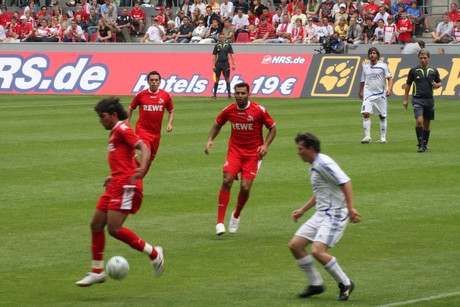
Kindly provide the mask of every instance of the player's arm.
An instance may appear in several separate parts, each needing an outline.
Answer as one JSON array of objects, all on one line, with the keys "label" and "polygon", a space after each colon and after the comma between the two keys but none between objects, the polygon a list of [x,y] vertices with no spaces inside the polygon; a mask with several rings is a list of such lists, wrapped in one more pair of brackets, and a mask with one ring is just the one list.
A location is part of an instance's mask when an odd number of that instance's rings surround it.
[{"label": "player's arm", "polygon": [[441,87],[442,85],[439,73],[437,70],[435,76],[434,82],[433,80],[432,83],[431,83],[433,87],[433,88],[437,89]]},{"label": "player's arm", "polygon": [[292,214],[292,218],[294,222],[297,222],[300,217],[303,216],[304,213],[313,207],[316,203],[316,195],[313,195],[301,208],[293,211]]},{"label": "player's arm", "polygon": [[345,196],[346,203],[348,208],[350,221],[353,223],[357,223],[360,222],[361,214],[358,213],[353,204],[353,201],[352,184],[350,179],[349,181],[342,185],[342,190]]},{"label": "player's arm", "polygon": [[211,147],[214,147],[213,141],[218,134],[220,133],[221,127],[216,122],[211,129],[205,149],[205,153],[209,155],[209,151]]},{"label": "player's arm", "polygon": [[132,111],[131,107],[128,107],[127,116],[128,116],[126,121],[129,125],[132,116],[133,110]]},{"label": "player's arm", "polygon": [[214,70],[216,65],[217,59],[218,58],[217,54],[214,54],[212,62],[213,71]]},{"label": "player's arm", "polygon": [[265,140],[264,144],[257,149],[258,157],[261,158],[265,156],[267,154],[268,148],[272,142],[275,137],[277,132],[276,127],[275,125],[270,128]]},{"label": "player's arm", "polygon": [[411,86],[413,82],[413,70],[411,69],[408,74],[408,76],[406,82],[405,90],[404,95],[403,105],[407,110],[408,104],[408,97]]},{"label": "player's arm", "polygon": [[234,54],[232,53],[230,53],[230,57],[232,61],[232,69],[235,70],[236,68]]},{"label": "player's arm", "polygon": [[135,169],[133,176],[131,178],[131,182],[134,184],[139,179],[143,178],[145,175],[147,173],[150,161],[150,151],[143,141],[138,141],[133,147],[141,152],[141,158],[139,161],[139,167]]},{"label": "player's arm", "polygon": [[387,85],[386,96],[390,96],[392,92],[393,81],[393,77],[392,79],[391,76],[387,78]]},{"label": "player's arm", "polygon": [[358,95],[360,99],[363,99],[363,92],[364,86],[364,82],[360,82],[359,86]]},{"label": "player's arm", "polygon": [[174,116],[174,111],[170,111],[168,115],[167,128],[167,132],[171,132],[173,129],[172,122],[173,124]]}]

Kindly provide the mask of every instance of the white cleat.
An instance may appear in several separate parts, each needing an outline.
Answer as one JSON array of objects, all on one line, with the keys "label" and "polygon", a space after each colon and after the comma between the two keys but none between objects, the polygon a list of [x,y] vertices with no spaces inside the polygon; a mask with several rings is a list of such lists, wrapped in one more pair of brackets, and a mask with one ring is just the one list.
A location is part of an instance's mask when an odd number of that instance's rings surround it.
[{"label": "white cleat", "polygon": [[366,136],[366,137],[363,138],[361,142],[363,144],[369,144],[371,142],[371,138]]},{"label": "white cleat", "polygon": [[225,234],[226,230],[225,229],[225,225],[223,223],[220,223],[216,224],[216,235],[220,236],[221,235]]},{"label": "white cleat", "polygon": [[234,215],[234,211],[231,215],[231,217],[229,225],[229,233],[233,234],[237,232],[240,220],[240,218],[235,218]]},{"label": "white cleat", "polygon": [[81,287],[88,287],[96,283],[103,283],[105,282],[105,278],[106,276],[104,272],[99,273],[89,272],[86,277],[85,277],[81,280],[76,282],[76,286],[77,285]]},{"label": "white cleat", "polygon": [[378,142],[381,144],[386,144],[387,142],[386,138],[385,137],[381,137],[380,141]]},{"label": "white cleat", "polygon": [[160,277],[163,274],[164,270],[164,258],[163,249],[161,246],[157,246],[155,247],[154,247],[157,252],[158,253],[156,258],[153,260],[151,262],[154,268],[154,272],[156,276],[156,277]]}]

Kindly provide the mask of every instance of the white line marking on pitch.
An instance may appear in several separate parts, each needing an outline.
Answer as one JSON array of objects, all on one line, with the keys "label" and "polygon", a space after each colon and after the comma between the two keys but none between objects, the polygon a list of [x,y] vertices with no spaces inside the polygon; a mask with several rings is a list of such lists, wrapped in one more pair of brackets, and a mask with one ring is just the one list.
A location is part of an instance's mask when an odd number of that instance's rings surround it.
[{"label": "white line marking on pitch", "polygon": [[450,293],[433,296],[422,298],[416,299],[400,302],[393,303],[382,305],[377,306],[379,307],[388,307],[405,305],[413,303],[417,303],[417,302],[434,300],[436,299],[443,298],[460,295],[460,292],[452,292],[454,293]]}]

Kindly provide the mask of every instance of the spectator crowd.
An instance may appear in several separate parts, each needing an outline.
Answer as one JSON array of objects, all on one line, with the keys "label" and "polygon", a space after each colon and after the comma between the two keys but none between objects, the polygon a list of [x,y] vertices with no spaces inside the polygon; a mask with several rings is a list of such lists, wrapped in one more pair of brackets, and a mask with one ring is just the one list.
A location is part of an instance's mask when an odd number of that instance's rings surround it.
[{"label": "spectator crowd", "polygon": [[[202,0],[183,0],[179,3],[168,0],[164,8],[160,0],[153,16],[146,16],[140,1],[114,0],[82,0],[68,2],[66,10],[57,3],[41,6],[32,0],[28,2],[20,1],[21,10],[10,12],[6,6],[2,7],[0,18],[0,42],[126,42],[139,41],[143,43],[216,43],[221,32],[227,42],[248,43],[271,43],[302,44],[319,43],[331,48],[331,52],[340,53],[340,47],[346,44],[407,44],[415,37],[416,29],[430,33],[428,17],[420,6],[422,0],[397,0],[393,3],[388,0],[383,0],[379,5],[373,0],[358,2],[351,0],[291,0],[280,0],[274,8],[263,5],[260,0],[219,0],[210,0],[206,3]],[[460,28],[459,11],[456,3],[451,3],[449,12],[445,13],[442,20],[431,34],[435,43],[460,43]]]}]

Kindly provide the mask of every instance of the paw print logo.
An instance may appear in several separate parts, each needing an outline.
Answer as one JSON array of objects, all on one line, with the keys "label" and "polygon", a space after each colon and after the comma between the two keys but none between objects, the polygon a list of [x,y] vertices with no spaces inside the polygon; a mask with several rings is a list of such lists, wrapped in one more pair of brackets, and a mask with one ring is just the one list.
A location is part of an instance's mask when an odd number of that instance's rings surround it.
[{"label": "paw print logo", "polygon": [[323,56],[315,81],[312,92],[312,96],[344,97],[349,97],[353,87],[361,58],[358,56],[343,56],[339,57],[335,56]]}]

